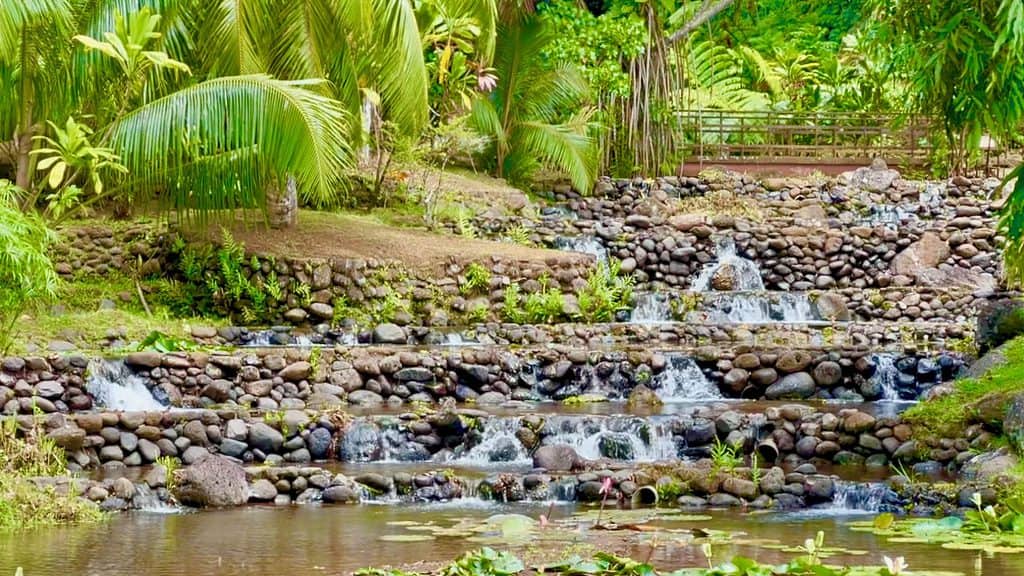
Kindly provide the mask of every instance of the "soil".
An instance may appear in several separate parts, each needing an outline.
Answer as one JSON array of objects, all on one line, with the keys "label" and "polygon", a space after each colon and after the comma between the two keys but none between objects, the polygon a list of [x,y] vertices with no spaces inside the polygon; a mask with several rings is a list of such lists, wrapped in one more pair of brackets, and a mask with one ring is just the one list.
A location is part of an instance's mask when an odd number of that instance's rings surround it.
[{"label": "soil", "polygon": [[[493,258],[508,262],[534,263],[545,262],[554,265],[567,259],[582,259],[588,256],[494,241],[470,239],[452,235],[386,225],[369,218],[348,215],[306,211],[300,211],[298,225],[284,230],[268,230],[259,225],[241,224],[232,227],[232,234],[251,251],[285,257],[306,258],[340,258],[395,260],[412,269],[435,269],[451,263],[483,262]],[[214,229],[211,237],[216,237],[217,233]]]}]

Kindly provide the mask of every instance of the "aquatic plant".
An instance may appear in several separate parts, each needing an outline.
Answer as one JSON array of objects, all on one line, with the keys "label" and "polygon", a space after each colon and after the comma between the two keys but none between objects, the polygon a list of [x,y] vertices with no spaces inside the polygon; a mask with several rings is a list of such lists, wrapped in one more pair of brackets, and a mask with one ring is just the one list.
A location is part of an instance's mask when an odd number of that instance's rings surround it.
[{"label": "aquatic plant", "polygon": [[716,437],[711,449],[712,470],[716,474],[720,472],[724,472],[730,474],[742,463],[742,459],[737,455],[738,450],[736,446],[722,441]]}]

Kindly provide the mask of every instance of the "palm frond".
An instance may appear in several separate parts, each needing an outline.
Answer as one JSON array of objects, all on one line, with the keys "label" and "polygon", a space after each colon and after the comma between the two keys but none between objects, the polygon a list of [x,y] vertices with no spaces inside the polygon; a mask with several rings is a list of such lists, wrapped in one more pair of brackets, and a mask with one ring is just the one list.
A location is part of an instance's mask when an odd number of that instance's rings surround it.
[{"label": "palm frond", "polygon": [[510,157],[521,155],[538,158],[546,164],[560,168],[568,175],[574,187],[581,191],[589,191],[593,186],[598,169],[593,139],[589,136],[591,110],[585,109],[567,122],[560,124],[550,124],[533,121],[524,122],[518,127],[515,138],[519,145],[513,147],[515,152]]},{"label": "palm frond", "polygon": [[417,133],[426,122],[428,106],[427,96],[428,80],[417,23],[411,3],[406,0],[372,0],[373,10],[373,43],[378,49],[374,64],[379,84],[376,88],[381,96],[386,115],[409,133]]},{"label": "palm frond", "polygon": [[70,19],[70,7],[67,0],[0,0],[0,61],[12,62],[17,60],[23,30],[27,27],[43,22],[66,21]]},{"label": "palm frond", "polygon": [[351,163],[351,150],[345,139],[348,116],[335,101],[315,92],[316,81],[280,81],[260,74],[213,79],[176,92],[133,111],[110,127],[109,146],[119,153],[132,178],[122,187],[134,190],[151,190],[154,175],[161,176],[163,189],[174,206],[204,214],[216,209],[265,204],[265,187],[277,179],[295,176],[301,196],[312,205],[330,204],[338,192],[342,175]]}]

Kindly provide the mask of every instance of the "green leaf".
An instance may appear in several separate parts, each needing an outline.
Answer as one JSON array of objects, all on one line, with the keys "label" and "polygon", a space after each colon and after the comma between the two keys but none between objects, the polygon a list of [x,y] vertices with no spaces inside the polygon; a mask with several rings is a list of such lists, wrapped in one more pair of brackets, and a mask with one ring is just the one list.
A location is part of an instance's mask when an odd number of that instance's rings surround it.
[{"label": "green leaf", "polygon": [[48,176],[48,185],[52,188],[57,189],[63,181],[67,166],[67,164],[62,160],[60,160],[54,164]]}]

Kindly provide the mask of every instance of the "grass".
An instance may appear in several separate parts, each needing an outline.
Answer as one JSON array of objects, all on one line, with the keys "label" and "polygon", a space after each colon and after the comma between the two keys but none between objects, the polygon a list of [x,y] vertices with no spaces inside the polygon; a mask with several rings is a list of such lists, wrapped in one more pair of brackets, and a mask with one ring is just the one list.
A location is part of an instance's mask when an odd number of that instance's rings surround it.
[{"label": "grass", "polygon": [[[126,343],[140,341],[155,330],[176,338],[191,338],[191,325],[220,325],[223,321],[204,318],[176,318],[150,295],[146,296],[153,315],[146,314],[136,292],[134,282],[125,277],[112,276],[101,278],[83,278],[62,283],[56,303],[65,310],[55,313],[53,307],[42,308],[27,315],[17,324],[12,353],[26,352],[33,347],[45,349],[50,341],[67,339],[84,351],[100,350],[106,342],[108,334],[117,332]],[[100,304],[104,299],[115,301],[115,309],[101,311]],[[121,298],[121,294],[131,295],[126,301]]]},{"label": "grass", "polygon": [[979,416],[975,404],[984,397],[991,395],[996,402],[1009,402],[1013,395],[1024,390],[1024,338],[1017,338],[1006,345],[1005,352],[1006,362],[993,368],[980,378],[960,379],[953,384],[955,392],[942,397],[922,402],[908,410],[904,415],[905,419],[919,429],[927,431],[937,437],[954,437],[961,433]]},{"label": "grass", "polygon": [[9,419],[0,424],[0,532],[18,531],[47,526],[84,522],[96,522],[104,517],[95,505],[73,494],[73,490],[63,493],[52,487],[39,487],[30,477],[67,475],[66,461],[63,451],[44,435],[38,423],[23,436],[18,437],[15,419]]}]

